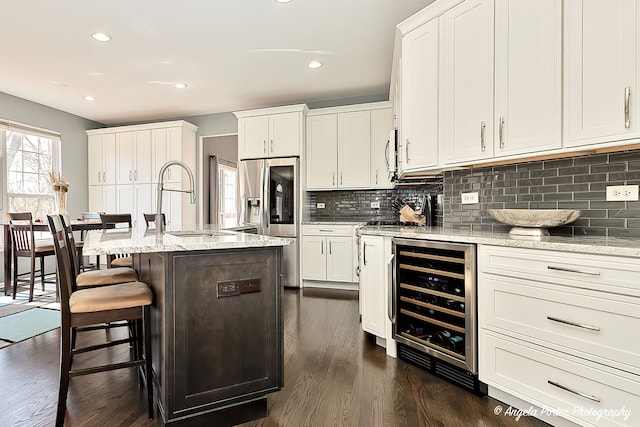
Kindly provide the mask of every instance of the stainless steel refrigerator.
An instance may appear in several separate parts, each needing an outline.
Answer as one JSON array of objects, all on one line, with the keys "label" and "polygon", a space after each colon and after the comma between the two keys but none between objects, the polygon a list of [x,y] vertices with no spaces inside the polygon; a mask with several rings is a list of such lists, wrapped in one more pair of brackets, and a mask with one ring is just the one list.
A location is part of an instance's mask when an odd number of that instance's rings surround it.
[{"label": "stainless steel refrigerator", "polygon": [[284,286],[291,287],[300,287],[299,272],[299,256],[298,245],[300,212],[299,187],[299,161],[297,157],[287,158],[244,160],[239,163],[240,189],[240,201],[241,205],[239,222],[245,224],[254,224],[258,226],[258,233],[278,237],[286,237],[294,240],[294,244],[283,247],[283,262],[282,269]]}]

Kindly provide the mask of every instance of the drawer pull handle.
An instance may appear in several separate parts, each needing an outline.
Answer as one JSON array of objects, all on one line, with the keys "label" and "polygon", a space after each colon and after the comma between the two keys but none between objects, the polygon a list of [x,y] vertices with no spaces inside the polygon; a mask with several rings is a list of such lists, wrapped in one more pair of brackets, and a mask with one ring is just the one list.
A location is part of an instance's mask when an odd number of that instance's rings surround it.
[{"label": "drawer pull handle", "polygon": [[600,402],[601,400],[597,397],[580,392],[571,389],[556,382],[549,380],[548,379],[547,383],[561,389],[577,395],[595,402]]},{"label": "drawer pull handle", "polygon": [[574,269],[560,267],[552,266],[547,266],[547,269],[552,270],[567,272],[582,274],[594,276],[600,276],[600,272],[595,272],[578,270]]},{"label": "drawer pull handle", "polygon": [[333,232],[333,230],[323,229],[318,230],[321,232]]},{"label": "drawer pull handle", "polygon": [[566,320],[560,319],[555,317],[547,316],[547,319],[556,322],[566,324],[568,325],[577,327],[594,331],[601,331],[600,327],[593,326],[591,325],[581,324]]}]

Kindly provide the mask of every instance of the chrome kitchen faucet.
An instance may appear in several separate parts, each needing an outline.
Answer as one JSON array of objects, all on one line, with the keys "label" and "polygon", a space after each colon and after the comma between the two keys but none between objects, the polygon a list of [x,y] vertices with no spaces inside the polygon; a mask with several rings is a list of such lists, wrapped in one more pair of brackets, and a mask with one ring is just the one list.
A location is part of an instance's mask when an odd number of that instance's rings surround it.
[{"label": "chrome kitchen faucet", "polygon": [[[196,194],[194,177],[191,170],[184,162],[173,160],[164,164],[160,169],[157,188],[157,206],[155,220],[155,224],[156,234],[163,234],[165,227],[162,217],[162,191],[168,191],[190,193],[191,197],[190,203],[195,205],[197,196]],[[190,190],[163,188],[163,178],[165,170],[172,165],[180,166],[188,173],[190,184]]]}]

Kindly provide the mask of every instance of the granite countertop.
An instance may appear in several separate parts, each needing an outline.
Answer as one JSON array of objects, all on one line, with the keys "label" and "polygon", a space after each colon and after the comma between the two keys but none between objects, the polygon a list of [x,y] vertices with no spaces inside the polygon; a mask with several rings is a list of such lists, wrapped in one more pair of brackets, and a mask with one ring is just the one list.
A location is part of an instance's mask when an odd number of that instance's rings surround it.
[{"label": "granite countertop", "polygon": [[323,225],[327,224],[336,225],[355,225],[364,224],[368,221],[347,221],[341,220],[339,221],[303,221],[302,220],[301,225]]},{"label": "granite countertop", "polygon": [[485,231],[462,230],[445,227],[413,227],[391,226],[364,226],[358,228],[357,232],[362,235],[372,235],[464,243],[471,243],[500,246],[552,250],[580,253],[610,255],[640,258],[640,240],[632,238],[618,238],[594,236],[578,236],[574,237],[558,236],[537,237],[519,236],[512,236],[505,232],[497,233]]},{"label": "granite countertop", "polygon": [[155,234],[155,229],[138,228],[126,229],[95,230],[88,232],[84,242],[83,255],[100,255],[133,253],[174,252],[219,249],[251,248],[277,246],[286,246],[292,244],[291,239],[244,233],[220,229],[214,225],[186,227],[179,229],[170,229],[159,235]]}]

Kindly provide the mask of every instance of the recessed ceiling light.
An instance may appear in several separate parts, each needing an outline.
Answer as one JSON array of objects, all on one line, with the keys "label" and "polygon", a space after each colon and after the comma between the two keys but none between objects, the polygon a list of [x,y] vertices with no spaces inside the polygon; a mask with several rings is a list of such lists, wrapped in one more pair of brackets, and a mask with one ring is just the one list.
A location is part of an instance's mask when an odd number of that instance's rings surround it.
[{"label": "recessed ceiling light", "polygon": [[175,82],[174,87],[179,89],[183,89],[187,87],[187,84],[183,83],[176,83]]},{"label": "recessed ceiling light", "polygon": [[315,69],[320,68],[323,64],[317,61],[312,61],[306,66],[311,69]]},{"label": "recessed ceiling light", "polygon": [[278,3],[288,3],[292,1],[293,0],[274,0]]},{"label": "recessed ceiling light", "polygon": [[107,42],[111,40],[111,36],[108,35],[104,33],[96,32],[98,33],[93,33],[92,36],[95,40],[103,42]]},{"label": "recessed ceiling light", "polygon": [[84,96],[84,99],[87,101],[95,101],[96,99],[96,98],[90,95],[86,95],[88,96]]}]

